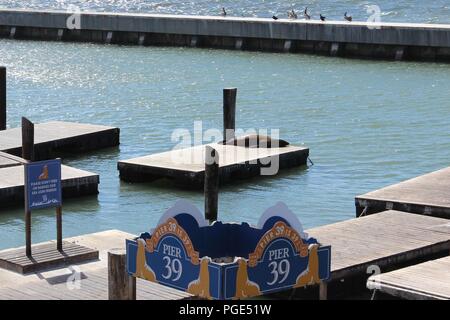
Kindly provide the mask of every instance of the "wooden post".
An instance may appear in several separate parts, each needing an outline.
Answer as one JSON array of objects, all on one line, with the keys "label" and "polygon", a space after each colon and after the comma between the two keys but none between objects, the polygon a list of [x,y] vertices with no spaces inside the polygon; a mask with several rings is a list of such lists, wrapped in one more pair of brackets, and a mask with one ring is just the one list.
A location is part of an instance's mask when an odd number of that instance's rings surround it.
[{"label": "wooden post", "polygon": [[126,251],[123,249],[112,249],[108,251],[108,294],[109,300],[136,300],[136,278],[128,275],[126,268]]},{"label": "wooden post", "polygon": [[22,158],[29,161],[34,161],[34,124],[26,118],[22,116]]},{"label": "wooden post", "polygon": [[223,91],[223,126],[224,124],[223,133],[224,141],[234,138],[235,134],[235,124],[236,104],[237,88],[225,88]]},{"label": "wooden post", "polygon": [[57,250],[59,251],[63,251],[62,240],[62,207],[60,206],[59,205],[56,209],[56,213],[57,231]]},{"label": "wooden post", "polygon": [[205,218],[211,223],[217,220],[218,214],[218,203],[219,181],[219,155],[217,151],[213,148],[209,146],[206,146],[205,151],[205,173],[204,186],[205,208]]},{"label": "wooden post", "polygon": [[[29,161],[33,161],[34,157],[34,124],[30,121],[24,117],[22,117],[22,158]],[[26,255],[30,258],[32,254],[31,247],[31,214],[26,205],[25,210],[25,229],[26,251]],[[25,193],[25,197],[27,198],[27,193]],[[25,198],[25,203],[27,203],[27,199]]]},{"label": "wooden post", "polygon": [[6,94],[7,96],[6,89],[6,68],[4,67],[0,67],[0,131],[6,129],[7,119],[7,113]]},{"label": "wooden post", "polygon": [[327,282],[323,282],[323,280],[320,284],[319,289],[319,299],[322,300],[327,300]]}]

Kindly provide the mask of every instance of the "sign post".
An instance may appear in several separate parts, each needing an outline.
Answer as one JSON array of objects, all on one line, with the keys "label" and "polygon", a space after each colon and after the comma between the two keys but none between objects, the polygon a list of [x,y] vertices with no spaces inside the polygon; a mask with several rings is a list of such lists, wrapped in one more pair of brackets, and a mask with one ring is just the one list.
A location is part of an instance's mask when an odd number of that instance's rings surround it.
[{"label": "sign post", "polygon": [[57,233],[57,249],[62,252],[62,205],[61,182],[61,160],[59,159],[44,161],[26,163],[24,167],[25,185],[25,199],[26,221],[26,252],[27,256],[31,256],[31,211],[33,210],[56,207]]}]

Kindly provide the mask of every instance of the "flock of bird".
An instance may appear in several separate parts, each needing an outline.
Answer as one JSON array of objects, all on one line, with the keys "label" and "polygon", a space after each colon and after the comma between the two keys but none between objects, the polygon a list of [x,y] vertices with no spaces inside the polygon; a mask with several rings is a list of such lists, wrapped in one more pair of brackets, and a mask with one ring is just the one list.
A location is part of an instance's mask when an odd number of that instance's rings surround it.
[{"label": "flock of bird", "polygon": [[[289,19],[297,19],[298,17],[297,13],[296,13],[293,8],[292,10],[287,12],[287,15]],[[308,14],[308,9],[307,6],[303,12],[303,16],[306,20],[310,20],[311,19],[311,15]],[[347,21],[351,22],[352,20],[352,16],[347,15],[347,12],[345,12],[344,15],[344,19]],[[227,13],[224,7],[222,7],[222,10],[221,15],[223,16],[227,16]],[[326,19],[326,17],[321,14],[319,14],[319,17],[321,21],[325,21]],[[278,20],[279,19],[277,16],[273,15],[272,17],[274,20]]]}]

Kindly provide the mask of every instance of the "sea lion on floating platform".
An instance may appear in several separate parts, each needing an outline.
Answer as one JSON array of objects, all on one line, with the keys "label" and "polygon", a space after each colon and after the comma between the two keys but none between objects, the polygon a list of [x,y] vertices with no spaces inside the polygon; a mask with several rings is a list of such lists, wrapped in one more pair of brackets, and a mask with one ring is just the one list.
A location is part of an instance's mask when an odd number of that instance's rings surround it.
[{"label": "sea lion on floating platform", "polygon": [[249,134],[251,135],[247,135],[233,138],[221,143],[227,145],[231,145],[249,148],[272,148],[285,147],[289,145],[289,142],[281,139],[274,139],[269,136],[253,134]]}]

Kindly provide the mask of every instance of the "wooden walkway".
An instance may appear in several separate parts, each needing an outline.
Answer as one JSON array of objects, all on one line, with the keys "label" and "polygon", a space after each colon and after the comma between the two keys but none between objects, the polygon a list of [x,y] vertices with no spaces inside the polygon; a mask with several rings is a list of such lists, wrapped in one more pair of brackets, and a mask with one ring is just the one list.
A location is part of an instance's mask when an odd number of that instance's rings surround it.
[{"label": "wooden walkway", "polygon": [[[125,239],[134,236],[120,231],[112,230],[72,238],[64,240],[99,250],[101,259],[93,262],[76,264],[68,268],[49,270],[24,276],[0,268],[0,300],[104,300],[108,298],[107,249],[125,247]],[[177,300],[194,298],[190,294],[154,283],[137,279],[137,299],[152,300]],[[0,251],[1,254],[11,250]]]},{"label": "wooden walkway", "polygon": [[367,283],[367,287],[372,290],[375,289],[387,294],[404,299],[425,300],[450,300],[450,256],[430,261],[416,265],[386,273],[370,277]]},{"label": "wooden walkway", "polygon": [[[116,128],[98,125],[82,124],[69,122],[54,121],[40,124],[35,124],[35,161],[52,158],[56,158],[61,153],[69,152],[70,153],[76,153],[99,149],[101,148],[117,146],[119,142],[120,129]],[[2,131],[0,131],[0,150],[17,156],[21,156],[21,147],[22,143],[21,136],[21,128],[15,128]]]},{"label": "wooden walkway", "polygon": [[371,214],[390,209],[445,218],[450,218],[450,167],[427,174],[396,184],[374,191],[356,197],[355,201],[357,217],[363,214]]},{"label": "wooden walkway", "polygon": [[[204,179],[204,163],[205,145],[182,149],[175,150],[127,160],[119,161],[118,168],[122,180],[133,182],[144,182],[153,181],[160,178],[167,178],[172,180],[181,185],[187,186],[190,188],[202,188]],[[310,149],[303,147],[290,146],[279,148],[248,148],[230,145],[225,145],[215,143],[210,144],[219,154],[219,171],[221,184],[235,180],[261,175],[261,168],[268,164],[267,166],[278,166],[274,174],[278,173],[278,169],[289,168],[306,164]]]},{"label": "wooden walkway", "polygon": [[[64,198],[68,198],[78,196],[91,195],[98,194],[99,175],[86,171],[62,165],[61,175],[62,177],[62,189]],[[15,205],[23,204],[24,194],[24,169],[22,165],[0,168],[0,208]]]},{"label": "wooden walkway", "polygon": [[378,214],[366,216],[315,228],[305,231],[311,236],[317,238],[323,245],[332,245],[331,272],[331,280],[335,281],[355,276],[362,276],[367,274],[368,267],[373,265],[377,266],[383,271],[394,267],[400,264],[410,264],[434,254],[447,255],[450,249],[450,223],[445,219],[394,211],[386,211]]}]

